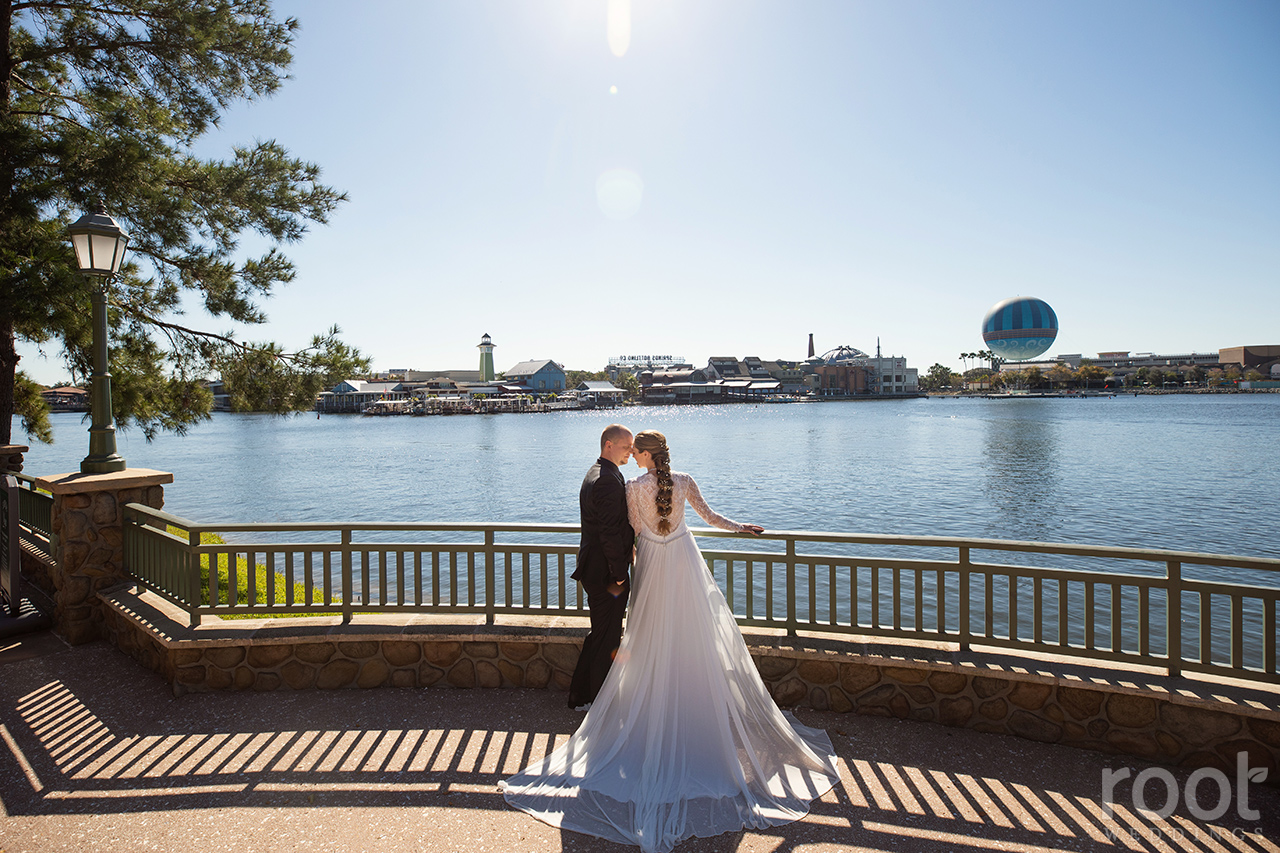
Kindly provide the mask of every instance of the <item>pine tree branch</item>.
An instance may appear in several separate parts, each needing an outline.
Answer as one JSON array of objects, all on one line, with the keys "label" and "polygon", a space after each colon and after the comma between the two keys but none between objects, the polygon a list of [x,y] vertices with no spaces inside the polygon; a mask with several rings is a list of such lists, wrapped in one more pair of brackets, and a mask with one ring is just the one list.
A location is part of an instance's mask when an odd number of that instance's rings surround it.
[{"label": "pine tree branch", "polygon": [[171,331],[194,337],[218,341],[227,344],[244,353],[258,353],[270,355],[281,362],[298,363],[303,361],[306,353],[312,350],[318,350],[318,346],[306,347],[295,353],[276,353],[269,349],[250,345],[219,334],[187,327],[155,318],[127,305],[124,305],[112,300],[112,304],[131,316],[164,330],[167,334]]},{"label": "pine tree branch", "polygon": [[72,2],[45,2],[45,0],[35,0],[35,2],[15,2],[11,7],[15,12],[22,11],[90,11],[98,14],[116,17],[149,18],[158,17],[141,10],[127,10],[102,5],[94,7]]}]

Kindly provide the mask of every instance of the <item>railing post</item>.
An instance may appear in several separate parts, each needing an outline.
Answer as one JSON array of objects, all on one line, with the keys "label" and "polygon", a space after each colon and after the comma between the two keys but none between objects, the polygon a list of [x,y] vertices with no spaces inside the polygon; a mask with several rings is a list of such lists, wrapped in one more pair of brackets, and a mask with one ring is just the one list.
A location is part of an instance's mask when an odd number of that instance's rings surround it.
[{"label": "railing post", "polygon": [[789,536],[787,540],[786,563],[787,635],[796,637],[797,631],[796,606],[796,550],[795,539]]},{"label": "railing post", "polygon": [[968,546],[960,546],[958,558],[959,584],[958,596],[959,602],[959,647],[961,651],[969,651],[971,635],[970,630],[970,550]]},{"label": "railing post", "polygon": [[354,585],[353,580],[352,539],[350,528],[343,527],[341,531],[342,561],[342,579],[343,623],[351,623],[354,611]]},{"label": "railing post", "polygon": [[[492,625],[495,621],[496,596],[495,579],[494,531],[486,528],[484,541],[485,575],[485,586],[486,624]],[[545,590],[543,594],[545,598]]]},{"label": "railing post", "polygon": [[[200,543],[202,537],[198,531],[188,530],[188,547],[186,553],[187,567],[187,575],[191,586],[184,597],[188,605],[189,619],[189,626],[194,629],[199,625],[201,618],[199,610],[202,589],[200,581],[200,554],[195,550]],[[217,569],[216,560],[218,555],[210,555],[209,561],[211,574],[216,573]]]},{"label": "railing post", "polygon": [[4,550],[2,558],[3,565],[0,569],[0,586],[8,600],[9,616],[18,617],[21,609],[21,560],[19,515],[19,489],[17,479],[8,473],[3,476],[4,507],[4,517],[0,519],[0,541]]},{"label": "railing post", "polygon": [[1170,676],[1179,676],[1181,672],[1182,651],[1181,646],[1182,619],[1181,612],[1182,586],[1181,561],[1167,561],[1166,610],[1166,626],[1168,658],[1168,672]]}]

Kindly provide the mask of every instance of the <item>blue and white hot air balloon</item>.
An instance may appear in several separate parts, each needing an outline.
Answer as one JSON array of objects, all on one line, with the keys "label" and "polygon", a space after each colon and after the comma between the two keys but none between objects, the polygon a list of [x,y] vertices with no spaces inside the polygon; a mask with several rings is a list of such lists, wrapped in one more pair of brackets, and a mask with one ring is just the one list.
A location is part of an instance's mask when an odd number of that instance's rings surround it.
[{"label": "blue and white hot air balloon", "polygon": [[1014,297],[999,302],[988,311],[983,321],[982,334],[988,348],[1001,358],[1010,361],[1020,361],[1032,359],[1046,352],[1057,338],[1058,326],[1056,314],[1046,302],[1037,298],[1025,297]]}]

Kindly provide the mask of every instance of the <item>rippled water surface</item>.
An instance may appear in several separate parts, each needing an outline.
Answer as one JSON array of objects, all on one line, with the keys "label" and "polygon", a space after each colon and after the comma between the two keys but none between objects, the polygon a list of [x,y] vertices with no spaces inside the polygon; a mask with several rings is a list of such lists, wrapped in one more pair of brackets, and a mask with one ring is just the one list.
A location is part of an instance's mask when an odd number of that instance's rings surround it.
[{"label": "rippled water surface", "polygon": [[[272,416],[218,414],[183,437],[165,435],[148,445],[138,432],[120,433],[120,451],[132,466],[171,471],[176,481],[166,489],[166,510],[199,521],[476,521],[577,522],[577,486],[597,452],[600,429],[617,418],[634,429],[657,428],[669,436],[674,468],[694,474],[710,504],[724,515],[778,529],[958,536],[1122,545],[1278,557],[1274,496],[1280,493],[1280,395],[1002,400],[931,399],[797,405],[635,408],[606,412],[444,417]],[[31,448],[24,472],[39,475],[76,470],[88,447],[87,424],[77,414],[54,415],[56,444]]]}]

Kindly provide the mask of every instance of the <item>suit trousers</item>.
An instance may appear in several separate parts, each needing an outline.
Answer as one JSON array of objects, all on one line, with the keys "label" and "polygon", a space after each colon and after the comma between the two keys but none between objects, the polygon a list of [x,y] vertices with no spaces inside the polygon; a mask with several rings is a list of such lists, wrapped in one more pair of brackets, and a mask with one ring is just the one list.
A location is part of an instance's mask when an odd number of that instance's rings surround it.
[{"label": "suit trousers", "polygon": [[571,709],[594,701],[607,676],[621,641],[624,618],[631,588],[629,582],[621,594],[615,597],[603,586],[584,587],[587,593],[590,616],[590,630],[583,643],[582,649],[571,680],[568,703]]}]

